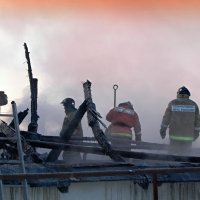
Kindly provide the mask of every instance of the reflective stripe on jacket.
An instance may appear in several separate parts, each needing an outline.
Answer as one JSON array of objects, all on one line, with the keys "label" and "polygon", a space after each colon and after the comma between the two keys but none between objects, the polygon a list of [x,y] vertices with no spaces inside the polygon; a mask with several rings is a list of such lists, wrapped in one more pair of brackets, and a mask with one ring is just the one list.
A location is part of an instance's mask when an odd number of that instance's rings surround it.
[{"label": "reflective stripe on jacket", "polygon": [[193,136],[182,136],[170,135],[170,139],[176,141],[186,141],[190,142],[194,140]]},{"label": "reflective stripe on jacket", "polygon": [[132,139],[132,134],[126,133],[121,133],[117,132],[119,133],[112,132],[110,133],[112,137],[120,138],[121,137],[129,139]]}]

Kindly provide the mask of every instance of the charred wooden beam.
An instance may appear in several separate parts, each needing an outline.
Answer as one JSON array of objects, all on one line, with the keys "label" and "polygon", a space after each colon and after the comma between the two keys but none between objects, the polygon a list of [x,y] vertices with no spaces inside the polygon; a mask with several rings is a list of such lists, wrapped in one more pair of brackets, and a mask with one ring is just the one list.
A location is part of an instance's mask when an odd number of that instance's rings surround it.
[{"label": "charred wooden beam", "polygon": [[27,44],[25,42],[24,44],[25,52],[25,56],[27,61],[28,69],[29,80],[30,84],[31,100],[31,121],[28,127],[28,131],[35,132],[37,132],[38,126],[38,122],[37,122],[39,117],[37,113],[37,104],[38,86],[38,79],[34,78],[33,77],[31,63],[29,55],[31,53],[28,50]]},{"label": "charred wooden beam", "polygon": [[3,106],[7,104],[8,102],[8,98],[4,91],[0,91],[0,106]]},{"label": "charred wooden beam", "polygon": [[[9,139],[7,138],[13,138],[8,140],[7,139],[7,144],[9,144],[13,146],[15,146],[17,144],[16,135],[16,131],[5,122],[1,120],[0,121],[0,131],[5,137],[5,138]],[[28,144],[24,138],[22,136],[22,141],[23,149],[24,153],[28,156],[31,156],[34,152],[34,150],[32,146]],[[14,152],[17,153],[17,150]]]},{"label": "charred wooden beam", "polygon": [[[28,114],[29,109],[27,107],[27,109],[18,113],[18,119],[20,125],[22,122]],[[10,127],[14,129],[15,128],[14,123],[14,118],[9,125]]]},{"label": "charred wooden beam", "polygon": [[[185,162],[196,163],[200,163],[200,157],[192,156],[175,155],[163,154],[140,152],[127,151],[117,150],[115,149],[116,154],[117,154],[126,158],[131,158],[145,160],[153,160],[168,161]],[[105,151],[101,148],[103,147],[86,146],[75,144],[68,144],[55,142],[51,142],[35,140],[27,140],[28,143],[36,147],[46,148],[62,150],[73,151],[87,153],[95,154],[100,155],[105,155],[110,156],[109,154],[105,154]]]},{"label": "charred wooden beam", "polygon": [[[34,132],[20,131],[21,135],[23,136],[25,140],[30,140],[34,141],[34,140],[38,141],[47,142],[53,142],[60,143],[71,144],[80,145],[84,147],[86,146],[93,147],[100,147],[99,142],[98,144],[96,140],[85,139],[77,138],[72,138],[66,141],[67,140],[63,140],[60,136],[46,136],[38,134],[32,133]],[[167,146],[161,147],[158,143],[157,146],[153,143],[152,144],[150,143],[134,143],[133,145],[132,143],[131,149],[151,150],[166,150],[168,149]],[[11,142],[13,139],[13,137],[5,137],[5,135],[0,136],[0,142],[3,144],[14,144]],[[120,148],[124,148],[127,146],[121,145],[117,146]],[[200,151],[200,149],[193,149],[197,152]],[[117,150],[116,146],[114,149]],[[38,147],[33,145],[32,145],[34,147]],[[3,148],[3,146],[1,147],[0,145],[0,148]],[[41,147],[42,149],[42,146]]]},{"label": "charred wooden beam", "polygon": [[98,113],[96,111],[96,107],[92,100],[91,89],[91,82],[87,80],[83,85],[84,91],[85,99],[87,99],[87,116],[89,125],[92,129],[94,135],[99,144],[102,148],[105,153],[110,156],[111,159],[118,162],[124,162],[124,160],[118,153],[113,150],[106,137],[104,133],[100,128],[99,121],[98,123],[97,117],[98,116],[94,117],[94,113]]},{"label": "charred wooden beam", "polygon": [[[150,142],[140,141],[136,141],[132,140],[131,143],[131,144],[133,147],[136,146],[146,147],[148,150],[148,148],[154,150],[165,150],[169,148],[169,144],[162,144]],[[97,142],[96,138],[94,137],[74,137],[69,139],[70,142],[74,141],[79,142],[77,141],[84,142]],[[52,140],[57,140],[58,136],[52,136],[40,135],[40,140],[49,140],[54,141]],[[112,141],[116,141],[117,142],[121,141],[121,139],[118,139],[112,138]],[[194,148],[192,148],[198,150],[200,153],[200,149]],[[110,142],[109,138],[107,138],[107,141]]]}]

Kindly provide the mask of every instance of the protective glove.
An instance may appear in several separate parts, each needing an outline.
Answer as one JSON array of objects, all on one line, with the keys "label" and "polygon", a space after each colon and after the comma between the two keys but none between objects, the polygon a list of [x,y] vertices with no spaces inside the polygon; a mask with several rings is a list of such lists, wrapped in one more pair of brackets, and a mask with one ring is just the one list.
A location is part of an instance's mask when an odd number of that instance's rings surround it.
[{"label": "protective glove", "polygon": [[166,128],[165,127],[161,127],[160,132],[161,137],[163,140],[166,136]]},{"label": "protective glove", "polygon": [[135,137],[135,141],[141,141],[141,134],[136,134]]},{"label": "protective glove", "polygon": [[194,133],[194,140],[192,141],[195,141],[199,136],[199,131],[195,130]]}]

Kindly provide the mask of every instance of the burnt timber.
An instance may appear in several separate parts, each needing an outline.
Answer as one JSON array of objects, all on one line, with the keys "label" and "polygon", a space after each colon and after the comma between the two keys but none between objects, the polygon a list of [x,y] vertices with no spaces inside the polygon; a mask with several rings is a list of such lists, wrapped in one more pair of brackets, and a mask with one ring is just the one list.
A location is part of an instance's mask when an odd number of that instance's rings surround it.
[{"label": "burnt timber", "polygon": [[[150,160],[171,161],[183,162],[200,163],[200,157],[196,156],[188,156],[170,155],[166,154],[167,148],[168,150],[168,145],[146,142],[132,142],[132,151],[121,151],[117,149],[113,149],[101,128],[98,120],[99,116],[98,112],[96,111],[96,107],[92,100],[91,89],[91,81],[86,81],[83,85],[85,98],[84,102],[80,105],[78,109],[76,114],[66,130],[63,137],[55,136],[46,136],[38,133],[27,131],[20,131],[24,141],[25,141],[29,144],[34,148],[40,148],[51,149],[46,159],[40,162],[55,162],[58,158],[61,151],[76,151],[84,153],[88,153],[100,155],[106,155],[110,157],[113,161],[118,162],[124,162],[123,158],[144,159]],[[87,111],[88,123],[92,130],[95,137],[71,138],[71,137],[78,124]],[[11,153],[15,151],[16,145],[11,142],[12,138],[7,137],[5,134],[1,133],[1,148]],[[20,124],[26,116],[28,111],[28,108],[24,111],[19,113],[18,116]],[[9,128],[13,130],[13,122],[8,125]],[[151,152],[149,150],[156,150],[160,151],[159,153]],[[195,153],[200,151],[198,149],[194,149]]]}]

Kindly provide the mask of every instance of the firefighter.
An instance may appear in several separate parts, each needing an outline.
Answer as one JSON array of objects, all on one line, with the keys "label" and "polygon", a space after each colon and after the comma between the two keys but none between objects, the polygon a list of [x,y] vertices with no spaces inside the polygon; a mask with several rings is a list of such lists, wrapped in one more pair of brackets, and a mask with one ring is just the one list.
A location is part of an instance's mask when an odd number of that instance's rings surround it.
[{"label": "firefighter", "polygon": [[138,115],[130,102],[123,102],[125,103],[121,103],[116,107],[110,110],[108,114],[106,116],[106,120],[112,123],[109,126],[106,131],[106,135],[111,141],[111,145],[116,148],[123,150],[131,150],[132,134],[132,128],[134,128],[135,136],[135,140],[137,141],[141,141],[141,127]]},{"label": "firefighter", "polygon": [[[66,129],[67,129],[69,124],[71,121],[77,110],[75,107],[75,103],[74,99],[70,98],[66,98],[60,103],[64,106],[65,114],[66,114],[64,119],[62,128],[60,134],[60,135],[62,138],[64,134]],[[79,152],[75,152],[65,151],[63,153],[63,160],[66,160],[64,161],[73,163],[81,160],[81,154]],[[82,127],[81,123],[79,123],[77,128],[74,132],[72,136],[72,138],[79,137],[79,138],[84,136],[83,135]]]},{"label": "firefighter", "polygon": [[190,151],[192,146],[192,142],[196,140],[199,136],[200,126],[199,114],[199,110],[198,106],[195,102],[190,99],[190,92],[187,88],[183,86],[183,87],[179,88],[177,92],[177,98],[169,102],[169,103],[162,120],[160,131],[161,138],[164,139],[166,136],[166,131],[169,126],[170,152],[173,153],[177,153],[182,154],[186,153]]}]

